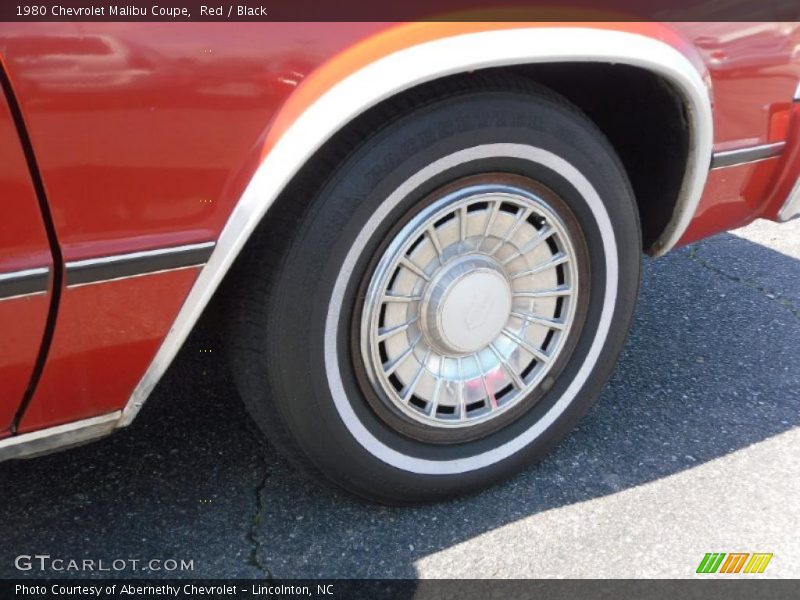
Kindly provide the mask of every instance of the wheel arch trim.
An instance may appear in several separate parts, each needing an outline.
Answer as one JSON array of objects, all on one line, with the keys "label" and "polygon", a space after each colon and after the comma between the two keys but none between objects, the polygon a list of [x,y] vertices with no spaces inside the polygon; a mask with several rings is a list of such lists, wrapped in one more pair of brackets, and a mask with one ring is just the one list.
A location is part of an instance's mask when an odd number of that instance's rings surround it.
[{"label": "wheel arch trim", "polygon": [[676,207],[667,228],[653,246],[654,254],[661,255],[674,246],[688,226],[702,194],[711,160],[713,143],[713,125],[708,77],[698,66],[701,62],[685,48],[679,50],[657,37],[668,37],[669,29],[654,37],[631,31],[586,27],[534,27],[513,23],[514,27],[454,34],[409,46],[372,60],[338,80],[288,122],[278,115],[268,137],[263,158],[225,225],[210,258],[200,273],[177,317],[151,363],[138,383],[122,413],[118,426],[130,424],[175,356],[237,256],[269,208],[300,169],[327,141],[365,110],[413,86],[447,76],[479,69],[527,64],[569,62],[620,63],[649,70],[666,79],[680,94],[684,103],[690,134],[689,158]]}]

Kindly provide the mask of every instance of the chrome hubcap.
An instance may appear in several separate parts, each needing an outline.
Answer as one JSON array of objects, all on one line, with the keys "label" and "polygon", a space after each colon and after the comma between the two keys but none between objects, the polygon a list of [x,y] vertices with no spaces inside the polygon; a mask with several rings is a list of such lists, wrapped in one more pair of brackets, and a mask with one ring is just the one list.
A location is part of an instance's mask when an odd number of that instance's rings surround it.
[{"label": "chrome hubcap", "polygon": [[543,380],[558,357],[573,323],[578,290],[576,255],[563,222],[549,204],[530,189],[504,184],[469,185],[435,200],[401,229],[384,252],[369,282],[361,317],[360,354],[372,387],[381,399],[418,423],[440,428],[468,427],[491,420],[522,401]]},{"label": "chrome hubcap", "polygon": [[436,276],[427,287],[420,311],[422,331],[428,344],[443,355],[465,355],[477,352],[484,348],[498,336],[509,319],[512,303],[512,289],[501,266],[491,257],[478,254],[468,254],[451,261],[437,271]]}]

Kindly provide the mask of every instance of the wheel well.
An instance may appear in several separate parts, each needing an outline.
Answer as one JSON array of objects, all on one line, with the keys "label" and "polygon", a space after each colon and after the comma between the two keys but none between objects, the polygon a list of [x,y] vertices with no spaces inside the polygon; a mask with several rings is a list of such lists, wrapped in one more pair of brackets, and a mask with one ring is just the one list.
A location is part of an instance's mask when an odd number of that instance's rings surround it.
[{"label": "wheel well", "polygon": [[664,78],[645,69],[621,64],[591,63],[543,63],[477,70],[471,73],[456,74],[413,87],[387,99],[364,112],[332,137],[299,172],[276,201],[281,202],[292,196],[292,189],[310,173],[316,174],[311,178],[320,180],[320,172],[331,171],[346,154],[341,152],[342,148],[351,148],[386,123],[373,117],[377,113],[385,113],[387,107],[399,115],[449,93],[475,88],[477,74],[482,81],[490,80],[501,86],[505,78],[513,88],[526,79],[562,95],[585,113],[608,138],[622,162],[633,188],[642,228],[643,249],[648,250],[666,228],[671,218],[679,196],[688,161],[690,133],[682,97]]},{"label": "wheel well", "polygon": [[669,83],[661,77],[645,69],[623,65],[596,63],[551,63],[509,68],[515,73],[532,79],[564,96],[583,111],[609,139],[621,159],[633,187],[642,227],[643,246],[647,251],[665,229],[671,217],[679,195],[689,155],[689,128],[682,99]]},{"label": "wheel well", "polygon": [[[677,202],[689,156],[689,129],[681,96],[665,79],[645,69],[618,64],[592,63],[544,63],[493,68],[448,76],[407,89],[366,110],[329,139],[302,167],[276,200],[276,205],[284,202],[295,203],[298,198],[311,198],[339,165],[365,138],[379,130],[393,114],[402,115],[449,94],[477,88],[488,81],[500,88],[508,80],[509,88],[518,87],[526,80],[562,95],[584,112],[608,138],[622,162],[633,188],[642,228],[643,250],[649,249],[667,226]],[[275,212],[269,210],[253,235],[258,236],[277,224],[272,222]],[[237,278],[235,265],[224,279]],[[223,290],[235,287],[222,282]]]}]

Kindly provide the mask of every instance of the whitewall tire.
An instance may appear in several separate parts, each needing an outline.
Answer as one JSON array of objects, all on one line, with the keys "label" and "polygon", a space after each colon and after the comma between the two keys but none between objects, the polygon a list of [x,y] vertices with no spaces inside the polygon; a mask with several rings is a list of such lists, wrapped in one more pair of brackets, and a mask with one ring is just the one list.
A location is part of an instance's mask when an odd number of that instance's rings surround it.
[{"label": "whitewall tire", "polygon": [[250,412],[275,445],[306,473],[368,499],[393,504],[434,500],[478,489],[506,477],[539,458],[572,427],[607,380],[627,335],[638,289],[641,241],[635,205],[625,172],[606,139],[590,120],[561,98],[525,82],[476,77],[451,89],[442,84],[420,91],[416,101],[376,108],[303,174],[268,217],[234,270],[240,292],[231,300],[229,342],[235,379]]}]

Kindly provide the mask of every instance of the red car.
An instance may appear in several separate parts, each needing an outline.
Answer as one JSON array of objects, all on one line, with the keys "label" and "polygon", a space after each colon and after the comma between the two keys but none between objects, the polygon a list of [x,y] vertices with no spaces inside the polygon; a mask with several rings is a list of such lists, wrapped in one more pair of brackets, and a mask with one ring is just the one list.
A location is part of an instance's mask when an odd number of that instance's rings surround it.
[{"label": "red car", "polygon": [[538,458],[574,424],[608,379],[629,329],[638,290],[641,252],[654,255],[761,217],[785,222],[800,212],[799,26],[793,23],[410,23],[318,23],[91,23],[0,24],[0,198],[0,459],[30,456],[96,439],[131,423],[212,298],[221,301],[227,351],[241,398],[269,439],[305,472],[374,501],[401,503],[438,499],[479,488],[508,476]]}]

